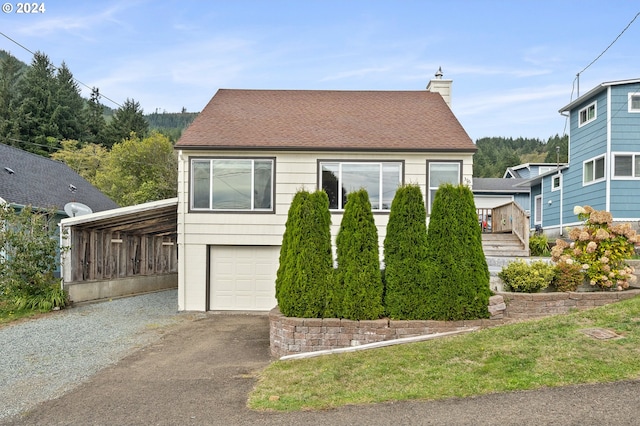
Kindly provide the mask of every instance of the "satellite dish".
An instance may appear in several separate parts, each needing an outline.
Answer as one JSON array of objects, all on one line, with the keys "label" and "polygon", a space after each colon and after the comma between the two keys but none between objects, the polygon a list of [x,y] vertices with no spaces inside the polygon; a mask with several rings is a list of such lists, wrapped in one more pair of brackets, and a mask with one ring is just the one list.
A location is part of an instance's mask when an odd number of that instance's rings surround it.
[{"label": "satellite dish", "polygon": [[69,217],[75,217],[89,214],[93,212],[91,208],[84,204],[77,202],[70,202],[64,205],[64,210]]}]

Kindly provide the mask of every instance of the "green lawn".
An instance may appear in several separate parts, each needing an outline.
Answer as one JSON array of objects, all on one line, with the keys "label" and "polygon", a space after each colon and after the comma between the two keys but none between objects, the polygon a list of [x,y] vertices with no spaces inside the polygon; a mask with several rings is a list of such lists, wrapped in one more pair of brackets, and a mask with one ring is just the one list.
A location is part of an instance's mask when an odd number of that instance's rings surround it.
[{"label": "green lawn", "polygon": [[[260,373],[258,384],[249,397],[248,405],[251,409],[288,411],[312,409],[325,409],[345,405],[417,399],[428,400],[481,395],[490,393],[640,378],[640,297],[587,311],[502,326],[469,334],[423,342],[337,355],[329,355],[303,360],[276,361]],[[586,335],[581,329],[602,328],[618,333],[622,338],[599,340]]]}]

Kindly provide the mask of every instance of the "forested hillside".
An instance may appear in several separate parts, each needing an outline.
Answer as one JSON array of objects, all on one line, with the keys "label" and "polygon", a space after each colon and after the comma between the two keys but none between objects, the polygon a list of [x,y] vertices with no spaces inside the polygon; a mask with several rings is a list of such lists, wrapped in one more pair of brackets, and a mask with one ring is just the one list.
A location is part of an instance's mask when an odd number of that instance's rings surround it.
[{"label": "forested hillside", "polygon": [[23,150],[62,161],[115,201],[122,206],[175,197],[177,192],[177,156],[172,145],[197,114],[185,112],[144,115],[139,102],[127,98],[115,111],[101,103],[102,97],[98,88],[92,88],[89,100],[82,97],[78,83],[65,63],[55,67],[44,53],[36,52],[30,65],[24,64],[6,52],[0,51],[0,143],[11,145]]},{"label": "forested hillside", "polygon": [[[36,52],[30,65],[25,64],[6,52],[0,50],[0,142],[44,156],[50,156],[67,164],[122,205],[175,195],[175,185],[165,189],[166,182],[173,182],[175,160],[171,154],[171,146],[180,136],[182,132],[197,116],[197,112],[155,112],[145,115],[138,101],[127,99],[115,110],[103,104],[99,88],[93,88],[89,99],[83,98],[78,84],[71,71],[64,63],[55,67],[44,53]],[[478,150],[474,157],[473,177],[502,177],[507,168],[524,163],[567,161],[567,137],[555,136],[547,140],[497,137],[479,139],[476,143]],[[128,187],[145,188],[133,197],[118,191],[114,182],[127,182],[138,182]],[[133,162],[128,170],[120,167],[126,157],[144,158],[145,168]],[[159,171],[154,173],[153,183],[140,174],[155,167]],[[168,144],[169,149],[162,155],[157,155],[160,147]]]},{"label": "forested hillside", "polygon": [[493,137],[476,140],[478,150],[474,156],[473,177],[502,177],[507,168],[525,163],[564,163],[568,161],[568,137],[556,135],[545,141],[537,139]]},{"label": "forested hillside", "polygon": [[47,156],[61,149],[63,140],[75,140],[81,144],[94,143],[109,148],[127,138],[133,132],[142,138],[153,129],[165,135],[174,143],[198,113],[189,113],[184,110],[179,113],[144,114],[139,102],[128,98],[115,110],[101,103],[102,97],[98,88],[93,88],[89,99],[83,98],[78,83],[65,63],[55,66],[44,53],[36,52],[30,65],[25,64],[7,52],[0,50],[0,143],[12,145],[37,154]]}]

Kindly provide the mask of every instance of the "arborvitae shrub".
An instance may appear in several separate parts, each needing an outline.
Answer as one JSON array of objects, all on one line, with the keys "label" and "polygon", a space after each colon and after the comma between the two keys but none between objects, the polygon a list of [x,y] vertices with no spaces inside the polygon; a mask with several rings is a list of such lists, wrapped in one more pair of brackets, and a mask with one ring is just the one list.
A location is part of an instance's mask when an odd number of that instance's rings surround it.
[{"label": "arborvitae shrub", "polygon": [[290,208],[280,255],[280,264],[276,281],[276,296],[281,312],[287,316],[310,318],[317,318],[322,317],[324,313],[329,281],[332,271],[332,257],[330,227],[331,221],[327,194],[320,190],[310,194],[305,191],[299,191],[294,198]]},{"label": "arborvitae shrub", "polygon": [[298,268],[303,271],[308,283],[305,298],[307,307],[305,317],[323,317],[326,306],[327,294],[330,289],[333,269],[333,259],[331,237],[331,215],[329,209],[329,200],[325,191],[316,191],[310,195],[308,200],[309,210],[308,214],[304,216],[303,225],[302,254],[298,260]]},{"label": "arborvitae shrub", "polygon": [[427,264],[426,257],[426,246],[427,238],[426,215],[424,200],[419,185],[407,185],[398,189],[392,202],[384,245],[385,279],[384,305],[386,314],[395,319],[426,319],[425,281]]},{"label": "arborvitae shrub", "polygon": [[295,284],[295,278],[296,258],[300,249],[300,239],[299,224],[301,217],[301,211],[302,205],[310,195],[307,191],[301,190],[296,193],[289,208],[288,214],[279,257],[279,265],[276,280],[276,297],[281,313],[286,316],[296,316],[292,314],[296,309],[297,294],[291,294],[296,292]]},{"label": "arborvitae shrub", "polygon": [[338,267],[336,275],[336,286],[342,294],[342,303],[336,316],[354,320],[378,319],[383,313],[383,307],[382,303],[383,291],[379,260],[378,236],[367,192],[362,189],[348,195],[347,201],[339,232],[336,239],[337,259]]},{"label": "arborvitae shrub", "polygon": [[428,229],[427,248],[428,270],[427,277],[428,319],[439,320],[456,320],[486,318],[490,315],[487,307],[490,294],[489,273],[481,242],[481,230],[477,223],[477,215],[471,190],[463,185],[455,186],[448,184],[440,187],[435,195]]}]

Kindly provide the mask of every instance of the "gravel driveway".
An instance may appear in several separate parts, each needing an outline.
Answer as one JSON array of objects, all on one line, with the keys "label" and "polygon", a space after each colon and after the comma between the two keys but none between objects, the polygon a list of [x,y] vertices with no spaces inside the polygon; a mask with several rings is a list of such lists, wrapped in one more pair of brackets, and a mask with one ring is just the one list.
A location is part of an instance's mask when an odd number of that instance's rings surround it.
[{"label": "gravel driveway", "polygon": [[84,305],[52,313],[40,318],[17,322],[0,327],[0,345],[1,351],[0,374],[0,420],[25,411],[41,402],[54,398],[75,387],[106,366],[113,364],[142,346],[146,346],[159,338],[161,328],[186,319],[190,316],[177,313],[177,290],[169,290],[155,293]]}]

